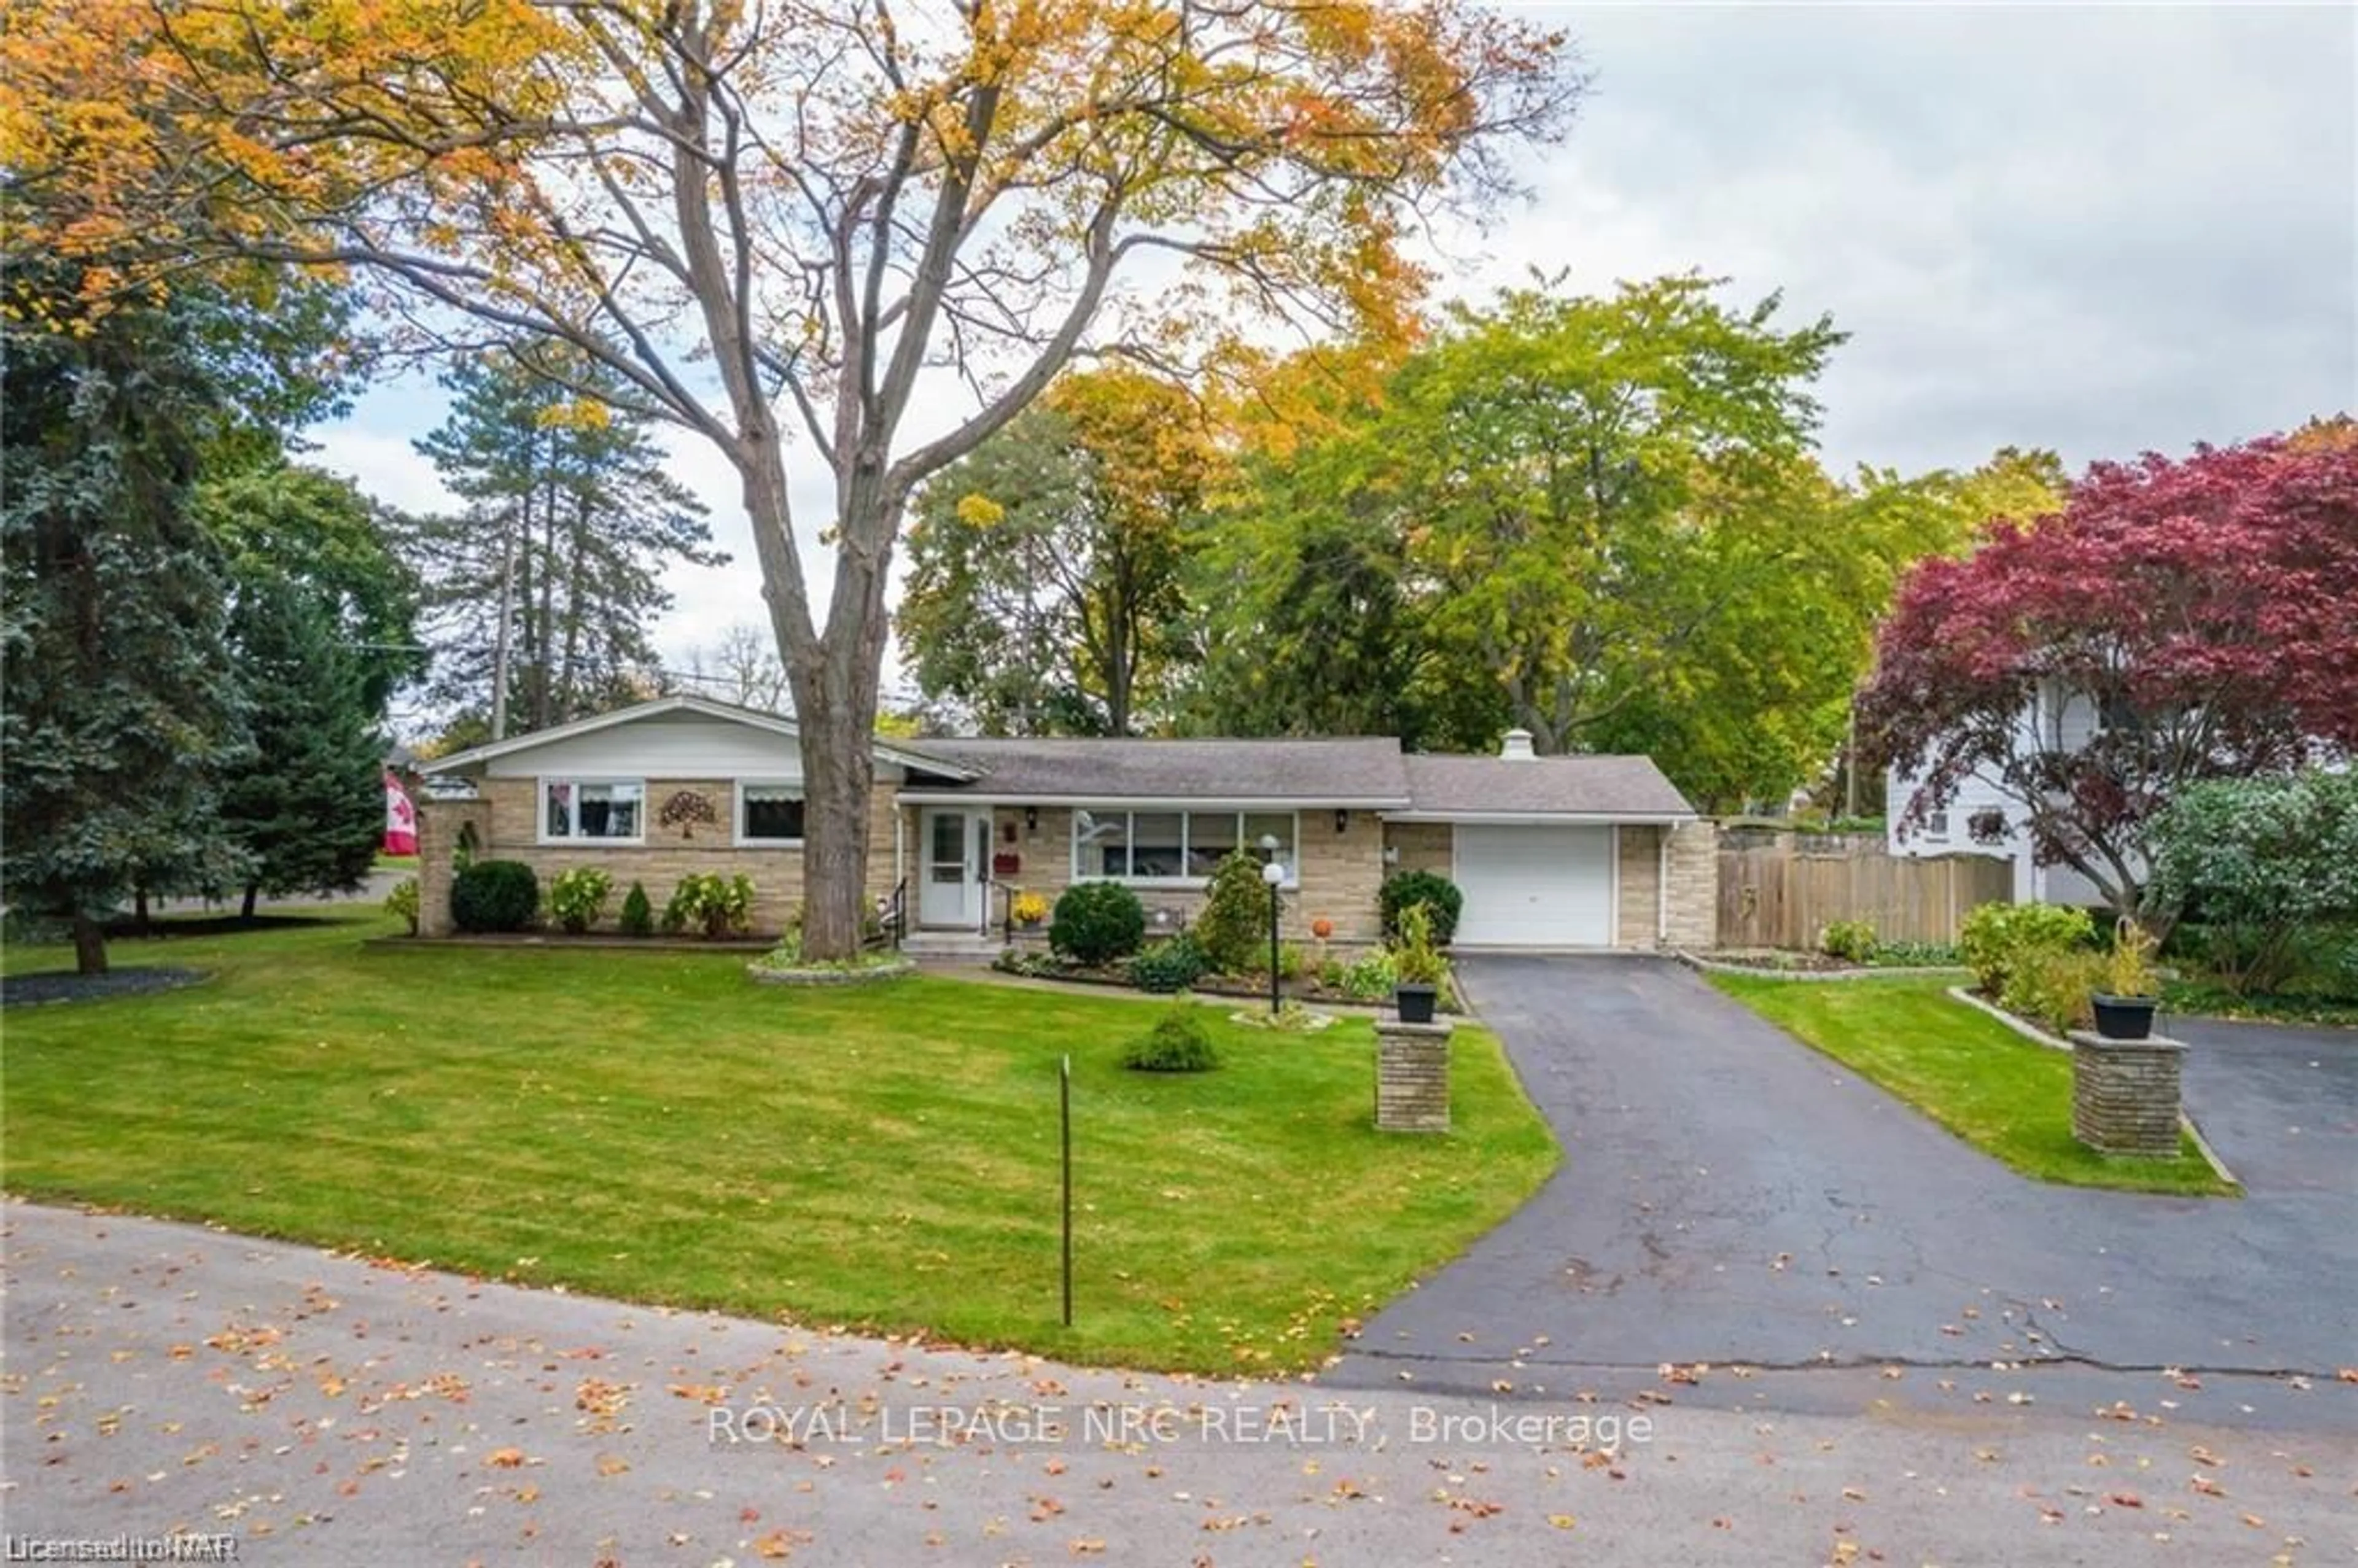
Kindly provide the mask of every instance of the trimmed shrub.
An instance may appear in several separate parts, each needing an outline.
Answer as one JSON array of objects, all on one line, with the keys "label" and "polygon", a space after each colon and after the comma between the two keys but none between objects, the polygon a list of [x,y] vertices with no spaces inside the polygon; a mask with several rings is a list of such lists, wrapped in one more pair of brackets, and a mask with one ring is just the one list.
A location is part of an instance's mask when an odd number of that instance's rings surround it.
[{"label": "trimmed shrub", "polygon": [[2101,954],[2080,948],[2046,948],[2027,952],[2011,964],[1999,1001],[2006,1009],[2059,1035],[2068,1031],[2088,1027],[2093,1018],[2092,999],[2104,976],[2104,961]]},{"label": "trimmed shrub", "polygon": [[1430,911],[1430,939],[1434,946],[1446,946],[1451,943],[1462,909],[1463,892],[1450,879],[1431,871],[1415,870],[1399,873],[1386,880],[1379,888],[1379,902],[1383,931],[1388,937],[1397,937],[1401,932],[1401,912],[1420,903]]},{"label": "trimmed shrub", "polygon": [[655,926],[655,918],[651,902],[642,882],[634,880],[622,903],[618,923],[620,930],[624,935],[642,938],[654,935]]},{"label": "trimmed shrub", "polygon": [[522,930],[531,924],[539,904],[537,878],[529,865],[513,860],[478,860],[460,870],[454,877],[450,897],[450,914],[459,930],[470,932],[506,932]]},{"label": "trimmed shrub", "polygon": [[1163,1015],[1148,1034],[1132,1043],[1124,1055],[1124,1065],[1137,1071],[1163,1073],[1194,1073],[1212,1070],[1218,1065],[1217,1050],[1194,1007],[1182,1004]]},{"label": "trimmed shrub", "polygon": [[1889,967],[1953,967],[1960,962],[1958,951],[1954,945],[1905,940],[1881,941],[1877,946],[1871,961],[1877,965]]},{"label": "trimmed shrub", "polygon": [[1821,933],[1819,946],[1822,952],[1827,956],[1851,963],[1866,964],[1875,957],[1878,947],[1878,940],[1873,923],[1862,920],[1843,920],[1829,923]]},{"label": "trimmed shrub", "polygon": [[1251,852],[1238,849],[1218,862],[1206,887],[1205,904],[1189,927],[1212,970],[1234,975],[1250,972],[1258,961],[1264,969],[1271,919],[1271,896],[1262,876],[1262,862]]},{"label": "trimmed shrub", "polygon": [[2339,924],[2358,919],[2358,775],[2311,771],[2283,777],[2208,781],[2190,785],[2176,795],[2148,825],[2147,846],[2152,862],[2149,892],[2153,904],[2203,928],[2200,957],[2223,988],[2237,995],[2283,991],[2309,968]]},{"label": "trimmed shrub", "polygon": [[416,935],[419,928],[421,909],[419,882],[417,878],[410,877],[397,883],[391,889],[384,902],[384,913],[405,919],[409,935]]},{"label": "trimmed shrub", "polygon": [[1957,948],[1963,962],[1974,970],[1978,987],[1985,994],[2003,1000],[2014,968],[2035,954],[2062,952],[2089,946],[2096,935],[2088,911],[2072,907],[2040,903],[2011,904],[1993,903],[1978,906],[1965,918]]},{"label": "trimmed shrub", "polygon": [[1049,934],[1052,949],[1082,964],[1095,966],[1109,964],[1137,952],[1145,935],[1144,908],[1132,890],[1117,882],[1096,881],[1076,883],[1067,888],[1057,901]]},{"label": "trimmed shrub", "polygon": [[676,934],[694,927],[712,940],[750,931],[755,888],[750,877],[741,873],[729,878],[717,873],[690,873],[683,878],[663,913],[662,924],[664,931]]},{"label": "trimmed shrub", "polygon": [[1186,989],[1210,969],[1204,954],[1192,933],[1183,933],[1145,949],[1130,960],[1129,973],[1132,985],[1151,993],[1172,993]]},{"label": "trimmed shrub", "polygon": [[548,899],[549,912],[564,930],[574,935],[585,934],[601,917],[613,883],[611,873],[600,868],[576,868],[559,873],[551,883]]}]

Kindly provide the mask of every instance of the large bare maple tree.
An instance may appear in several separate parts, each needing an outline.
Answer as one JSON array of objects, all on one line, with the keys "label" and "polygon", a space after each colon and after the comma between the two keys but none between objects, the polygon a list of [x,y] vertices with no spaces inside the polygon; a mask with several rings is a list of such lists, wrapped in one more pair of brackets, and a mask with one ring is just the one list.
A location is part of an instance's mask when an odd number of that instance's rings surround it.
[{"label": "large bare maple tree", "polygon": [[[739,475],[773,632],[793,684],[808,795],[806,950],[827,957],[857,945],[889,563],[912,488],[1006,424],[1076,355],[1126,351],[1177,362],[1259,318],[1324,334],[1401,321],[1425,280],[1401,256],[1401,239],[1443,208],[1484,211],[1511,191],[1505,160],[1516,143],[1558,135],[1582,86],[1562,38],[1450,0],[1401,6],[1363,0],[961,0],[909,7],[852,0],[11,0],[0,61],[0,148],[13,189],[43,195],[39,234],[12,220],[8,240],[173,265],[221,246],[283,265],[350,268],[428,341],[564,345],[616,373],[629,400],[708,439]],[[789,492],[797,463],[823,465],[833,486],[828,593],[816,605]]]}]

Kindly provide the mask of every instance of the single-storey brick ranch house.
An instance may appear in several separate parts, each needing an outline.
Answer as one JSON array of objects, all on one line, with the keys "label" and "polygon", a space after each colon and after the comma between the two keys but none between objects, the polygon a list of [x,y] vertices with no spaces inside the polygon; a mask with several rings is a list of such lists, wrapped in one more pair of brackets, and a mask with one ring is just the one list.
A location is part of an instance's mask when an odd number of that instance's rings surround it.
[{"label": "single-storey brick ranch house", "polygon": [[[1713,945],[1716,903],[1716,834],[1646,757],[1536,757],[1519,730],[1496,757],[1411,755],[1394,739],[936,739],[877,742],[867,889],[880,908],[900,895],[909,945],[954,951],[988,946],[1019,890],[1054,898],[1075,881],[1111,878],[1135,888],[1156,926],[1174,928],[1189,917],[1213,865],[1240,846],[1282,863],[1286,935],[1299,940],[1323,919],[1340,946],[1379,938],[1378,886],[1393,871],[1422,868],[1447,874],[1464,892],[1459,946],[1639,950]],[[638,880],[659,906],[686,872],[746,873],[757,886],[756,929],[781,930],[801,900],[803,811],[796,730],[791,719],[694,697],[668,697],[427,762],[430,795],[420,809],[421,934],[449,935],[452,856],[463,839],[478,858],[524,860],[546,881],[577,865],[607,869],[621,889]]]}]

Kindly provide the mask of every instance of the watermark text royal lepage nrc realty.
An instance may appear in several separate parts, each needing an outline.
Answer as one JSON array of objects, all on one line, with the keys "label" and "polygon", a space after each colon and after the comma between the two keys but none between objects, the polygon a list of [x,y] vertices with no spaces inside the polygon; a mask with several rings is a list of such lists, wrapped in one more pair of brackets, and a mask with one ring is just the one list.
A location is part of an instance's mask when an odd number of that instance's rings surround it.
[{"label": "watermark text royal lepage nrc realty", "polygon": [[1561,1411],[1494,1404],[1456,1410],[1414,1404],[1386,1418],[1374,1410],[1336,1403],[1304,1407],[1293,1403],[1198,1405],[1111,1403],[878,1406],[862,1410],[839,1401],[805,1405],[716,1406],[707,1412],[707,1440],[715,1444],[956,1446],[971,1443],[1004,1446],[1218,1444],[1323,1447],[1396,1442],[1427,1444],[1616,1449],[1654,1441],[1653,1417],[1608,1411]]}]

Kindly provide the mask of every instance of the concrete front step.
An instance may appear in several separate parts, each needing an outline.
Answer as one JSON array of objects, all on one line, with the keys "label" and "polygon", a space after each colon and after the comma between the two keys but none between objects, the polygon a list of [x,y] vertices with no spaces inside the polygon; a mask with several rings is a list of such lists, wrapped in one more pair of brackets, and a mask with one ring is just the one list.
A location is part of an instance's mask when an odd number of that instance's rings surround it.
[{"label": "concrete front step", "polygon": [[987,937],[969,932],[916,931],[904,937],[901,946],[905,954],[916,958],[987,962],[998,957],[1007,944],[995,936]]}]

